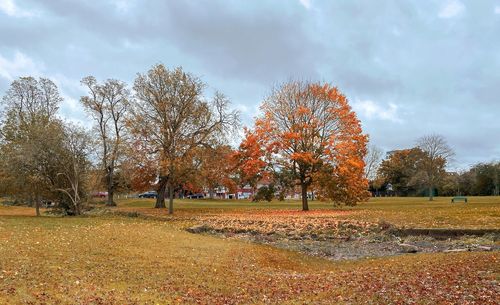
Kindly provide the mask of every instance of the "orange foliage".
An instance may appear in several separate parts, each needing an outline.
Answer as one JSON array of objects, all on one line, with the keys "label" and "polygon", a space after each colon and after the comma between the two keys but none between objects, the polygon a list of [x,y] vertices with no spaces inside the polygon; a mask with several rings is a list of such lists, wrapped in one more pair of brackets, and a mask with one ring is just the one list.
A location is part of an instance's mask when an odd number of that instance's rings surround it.
[{"label": "orange foliage", "polygon": [[[264,158],[263,152],[267,153],[266,160],[273,165],[291,170],[300,185],[304,188],[313,187],[322,198],[328,199],[347,204],[354,204],[367,198],[367,180],[363,177],[364,163],[363,158],[366,153],[367,136],[362,133],[361,125],[354,112],[349,105],[346,97],[335,87],[328,84],[291,82],[284,85],[274,92],[263,104],[262,108],[264,115],[255,121],[255,131],[251,133],[247,131],[245,140],[241,146],[249,148],[255,145],[254,160],[261,162]],[[247,170],[253,174],[264,165],[249,163]]]},{"label": "orange foliage", "polygon": [[264,148],[262,145],[262,138],[257,134],[245,128],[245,137],[240,145],[238,150],[234,152],[231,158],[236,165],[236,170],[238,174],[239,182],[241,186],[248,184],[255,188],[257,183],[264,175],[264,171],[266,164],[264,160],[265,154]]}]

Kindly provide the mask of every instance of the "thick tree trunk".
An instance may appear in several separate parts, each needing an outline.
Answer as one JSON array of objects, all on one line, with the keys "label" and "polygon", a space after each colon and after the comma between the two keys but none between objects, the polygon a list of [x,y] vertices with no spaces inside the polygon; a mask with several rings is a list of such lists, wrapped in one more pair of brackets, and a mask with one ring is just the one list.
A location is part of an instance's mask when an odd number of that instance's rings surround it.
[{"label": "thick tree trunk", "polygon": [[111,189],[108,188],[108,194],[107,201],[106,205],[109,206],[116,206],[116,203],[114,201],[114,191],[111,187]]},{"label": "thick tree trunk", "polygon": [[160,177],[159,185],[157,191],[157,196],[156,201],[155,208],[165,208],[165,194],[167,183],[167,178],[165,177]]},{"label": "thick tree trunk", "polygon": [[169,203],[168,212],[169,214],[173,214],[173,205],[174,189],[173,185],[169,184],[168,188],[169,194]]},{"label": "thick tree trunk", "polygon": [[307,190],[307,184],[305,183],[301,183],[302,202],[302,210],[304,211],[308,211],[309,209],[308,205]]},{"label": "thick tree trunk", "polygon": [[430,186],[429,187],[429,201],[433,201],[433,189],[434,189],[432,185]]}]

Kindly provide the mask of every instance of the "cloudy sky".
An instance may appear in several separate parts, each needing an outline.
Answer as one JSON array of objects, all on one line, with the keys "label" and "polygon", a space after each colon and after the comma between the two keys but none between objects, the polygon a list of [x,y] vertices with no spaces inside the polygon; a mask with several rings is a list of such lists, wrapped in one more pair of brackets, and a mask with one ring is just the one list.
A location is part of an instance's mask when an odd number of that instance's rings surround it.
[{"label": "cloudy sky", "polygon": [[4,93],[12,80],[20,76],[31,75],[49,77],[57,83],[66,99],[60,113],[68,119],[88,123],[78,101],[84,91],[79,82],[85,75],[95,75],[98,79],[115,78],[131,83],[138,72],[144,72],[156,62],[171,67],[180,66],[203,79],[208,85],[207,96],[217,89],[229,96],[235,107],[241,110],[244,124],[251,125],[260,102],[274,84],[296,78],[330,82],[339,87],[349,98],[373,144],[387,150],[411,147],[419,136],[432,133],[443,134],[457,153],[452,167],[463,168],[475,162],[500,159],[500,1],[463,0],[365,1],[276,0],[178,1],[102,0],[98,1],[54,0],[0,0],[0,96]]}]

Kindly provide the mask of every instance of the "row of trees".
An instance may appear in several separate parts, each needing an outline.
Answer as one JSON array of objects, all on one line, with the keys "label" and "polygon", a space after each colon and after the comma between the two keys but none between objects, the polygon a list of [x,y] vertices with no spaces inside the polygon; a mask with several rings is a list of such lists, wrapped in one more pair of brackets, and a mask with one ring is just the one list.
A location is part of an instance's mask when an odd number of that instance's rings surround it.
[{"label": "row of trees", "polygon": [[215,188],[222,186],[234,192],[238,186],[250,185],[255,188],[263,178],[272,182],[270,188],[280,191],[280,197],[297,186],[301,189],[303,210],[308,210],[308,192],[313,191],[321,198],[330,199],[340,203],[353,204],[367,198],[367,180],[363,174],[367,137],[362,132],[359,122],[344,96],[338,89],[327,84],[299,82],[290,82],[275,88],[262,105],[262,115],[257,118],[253,129],[245,129],[245,137],[236,151],[226,144],[239,126],[239,113],[230,109],[230,101],[218,91],[209,100],[203,93],[206,85],[197,77],[185,72],[180,68],[170,70],[159,63],[143,74],[138,74],[131,91],[126,83],[112,79],[100,82],[90,75],[81,81],[88,93],[79,100],[93,122],[93,130],[89,131],[61,119],[57,114],[62,99],[55,84],[46,78],[23,77],[13,82],[2,100],[2,117],[0,129],[0,145],[1,161],[0,176],[3,194],[10,195],[21,201],[31,203],[38,208],[44,200],[52,200],[64,205],[74,214],[78,214],[92,191],[105,188],[108,194],[107,205],[114,205],[114,194],[122,189],[141,191],[155,188],[159,194],[154,207],[164,208],[167,197],[169,213],[173,213],[173,202],[175,194],[207,188],[212,197]]},{"label": "row of trees", "polygon": [[370,182],[370,189],[375,195],[380,194],[403,196],[409,196],[428,195],[431,201],[435,194],[447,196],[464,195],[499,195],[500,175],[500,162],[480,163],[473,166],[468,170],[459,172],[451,172],[446,170],[447,165],[453,156],[453,152],[442,136],[436,135],[421,137],[417,142],[415,147],[388,152],[386,158],[383,160],[383,152],[376,147],[370,147],[369,151],[365,158],[366,164],[365,172]]}]

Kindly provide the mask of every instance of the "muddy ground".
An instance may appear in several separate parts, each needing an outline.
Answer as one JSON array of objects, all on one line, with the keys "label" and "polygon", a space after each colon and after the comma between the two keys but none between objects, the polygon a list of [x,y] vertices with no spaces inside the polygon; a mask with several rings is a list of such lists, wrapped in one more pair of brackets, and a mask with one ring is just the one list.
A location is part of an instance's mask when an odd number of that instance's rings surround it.
[{"label": "muddy ground", "polygon": [[431,234],[398,236],[397,230],[374,230],[370,233],[344,236],[321,234],[287,234],[268,232],[234,230],[230,228],[212,227],[206,224],[202,224],[188,229],[189,232],[215,235],[222,238],[243,240],[290,250],[333,260],[347,260],[390,256],[413,253],[459,252],[474,251],[500,251],[500,233],[490,233],[475,235],[457,235],[451,233],[449,237],[437,236]]}]

